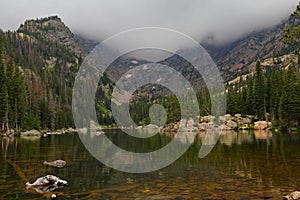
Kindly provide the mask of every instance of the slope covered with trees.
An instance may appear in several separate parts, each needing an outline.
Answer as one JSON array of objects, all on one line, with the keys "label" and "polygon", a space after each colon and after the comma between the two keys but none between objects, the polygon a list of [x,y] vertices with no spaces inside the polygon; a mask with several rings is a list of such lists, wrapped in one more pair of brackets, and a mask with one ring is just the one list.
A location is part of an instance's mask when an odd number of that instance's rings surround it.
[{"label": "slope covered with trees", "polygon": [[256,65],[255,74],[247,76],[246,80],[240,79],[240,81],[227,86],[228,90],[227,101],[228,109],[228,113],[232,114],[239,113],[246,115],[253,115],[257,116],[257,120],[271,120],[275,126],[288,129],[299,126],[300,118],[300,80],[299,67],[297,66],[291,65],[286,68],[281,69],[274,67],[262,69],[260,62],[258,61]]},{"label": "slope covered with trees", "polygon": [[[10,132],[10,130],[49,129],[60,129],[74,126],[71,109],[72,95],[72,89],[76,74],[81,63],[86,53],[81,49],[74,36],[71,32],[57,16],[42,19],[32,20],[27,20],[16,32],[0,32],[0,48],[1,52],[0,71],[0,100],[0,118],[0,132]],[[97,106],[101,109],[106,102],[98,100]],[[111,115],[101,115],[101,120],[106,121]],[[102,85],[101,80],[99,85]]]}]

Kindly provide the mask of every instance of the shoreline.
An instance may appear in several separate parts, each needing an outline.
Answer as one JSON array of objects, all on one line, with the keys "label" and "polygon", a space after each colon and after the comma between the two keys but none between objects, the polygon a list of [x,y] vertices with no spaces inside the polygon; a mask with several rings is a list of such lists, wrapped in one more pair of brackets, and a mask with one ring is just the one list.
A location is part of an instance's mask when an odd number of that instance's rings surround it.
[{"label": "shoreline", "polygon": [[[98,128],[93,121],[90,128],[97,131],[97,134],[103,134],[103,130],[130,129],[128,130],[146,131],[149,129],[158,129],[162,133],[166,133],[187,132],[197,132],[204,133],[214,131],[216,130],[224,132],[229,131],[243,131],[262,130],[273,131],[277,132],[280,130],[273,126],[271,122],[265,121],[257,121],[256,116],[249,115],[245,115],[237,114],[233,115],[227,114],[223,116],[220,116],[217,121],[214,116],[210,115],[206,116],[198,117],[200,119],[195,122],[193,119],[183,119],[178,122],[174,122],[167,124],[163,127],[159,127],[155,125],[151,124],[146,126],[128,127],[122,127],[120,128],[115,125],[104,125]],[[55,135],[69,134],[74,133],[82,132],[86,132],[89,130],[86,128],[78,129],[70,127],[68,128],[64,128],[57,130],[43,130],[15,131],[17,132],[12,131],[10,134],[0,133],[0,137],[22,137]],[[298,132],[300,128],[296,127],[287,132]],[[218,121],[218,123],[215,122]]]}]

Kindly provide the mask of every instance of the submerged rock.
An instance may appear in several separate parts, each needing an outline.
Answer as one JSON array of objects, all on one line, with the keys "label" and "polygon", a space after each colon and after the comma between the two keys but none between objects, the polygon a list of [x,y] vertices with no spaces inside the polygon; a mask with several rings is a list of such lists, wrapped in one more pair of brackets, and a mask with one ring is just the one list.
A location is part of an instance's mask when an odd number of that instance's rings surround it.
[{"label": "submerged rock", "polygon": [[64,167],[66,165],[66,161],[62,160],[56,160],[54,161],[49,162],[45,161],[44,162],[43,164],[46,165],[60,168]]},{"label": "submerged rock", "polygon": [[298,191],[294,191],[296,192],[292,192],[292,193],[288,195],[283,197],[283,200],[300,200],[300,192]]},{"label": "submerged rock", "polygon": [[55,199],[57,196],[54,194],[53,193],[50,197],[51,200]]}]

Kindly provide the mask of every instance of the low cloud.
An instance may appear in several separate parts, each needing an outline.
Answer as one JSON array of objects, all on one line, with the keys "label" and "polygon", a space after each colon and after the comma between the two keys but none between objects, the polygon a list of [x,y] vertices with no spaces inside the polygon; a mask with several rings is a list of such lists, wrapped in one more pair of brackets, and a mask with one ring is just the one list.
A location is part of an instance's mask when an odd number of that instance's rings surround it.
[{"label": "low cloud", "polygon": [[273,26],[288,18],[291,13],[295,10],[299,0],[196,0],[110,0],[91,0],[87,1],[71,0],[25,0],[21,1],[17,0],[4,0],[0,2],[0,28],[4,30],[14,30],[27,19],[55,15],[60,16],[65,23],[70,27],[73,32],[78,33],[91,39],[101,41],[110,36],[129,29],[144,27],[162,27],[176,30],[188,35],[200,42],[205,39],[209,38],[213,43],[222,43],[239,38],[252,31]]}]

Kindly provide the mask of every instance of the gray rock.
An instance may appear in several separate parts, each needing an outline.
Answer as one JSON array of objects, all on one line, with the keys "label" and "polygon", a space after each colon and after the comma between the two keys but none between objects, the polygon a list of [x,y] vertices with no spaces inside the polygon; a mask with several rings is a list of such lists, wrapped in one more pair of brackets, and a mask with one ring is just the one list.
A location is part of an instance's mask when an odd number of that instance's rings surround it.
[{"label": "gray rock", "polygon": [[41,177],[37,179],[34,183],[30,183],[28,182],[26,183],[26,187],[38,187],[55,186],[66,186],[68,184],[67,181],[63,180],[58,177],[51,175],[46,175],[48,176]]},{"label": "gray rock", "polygon": [[35,130],[31,130],[26,132],[21,133],[21,136],[28,136],[26,137],[31,136],[41,136],[42,135],[39,131]]}]

